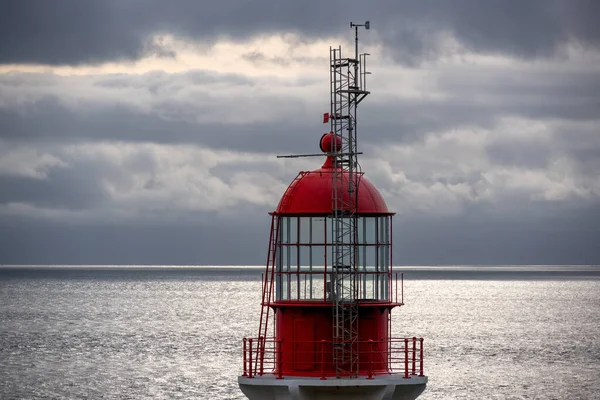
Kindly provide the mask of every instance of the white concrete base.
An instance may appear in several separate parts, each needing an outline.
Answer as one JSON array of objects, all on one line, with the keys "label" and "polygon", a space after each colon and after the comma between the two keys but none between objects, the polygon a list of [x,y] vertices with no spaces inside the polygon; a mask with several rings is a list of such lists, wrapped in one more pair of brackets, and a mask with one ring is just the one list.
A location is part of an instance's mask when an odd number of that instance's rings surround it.
[{"label": "white concrete base", "polygon": [[250,378],[239,376],[238,381],[241,391],[251,400],[328,400],[332,399],[357,400],[414,400],[426,389],[427,377],[412,376],[408,379],[404,379],[402,374],[383,375],[375,376],[370,380],[365,377],[336,379],[332,377],[322,381],[318,378],[286,377],[278,379],[272,374]]}]

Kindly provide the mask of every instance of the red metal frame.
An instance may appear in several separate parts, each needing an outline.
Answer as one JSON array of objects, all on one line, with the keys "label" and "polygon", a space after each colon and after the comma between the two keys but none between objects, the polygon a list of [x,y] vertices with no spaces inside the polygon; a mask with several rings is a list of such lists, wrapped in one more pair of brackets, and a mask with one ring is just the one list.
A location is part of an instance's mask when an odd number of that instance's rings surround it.
[{"label": "red metal frame", "polygon": [[[283,365],[285,357],[281,339],[269,338],[243,338],[243,366],[244,376],[251,378],[264,375],[273,375],[278,379],[284,379],[284,376],[308,376],[318,377],[322,380],[335,377],[336,373],[332,361],[333,352],[332,347],[333,341],[320,340],[310,341],[292,341],[291,347],[295,348],[297,344],[312,344],[320,356],[314,359],[314,368],[309,371],[304,369],[296,373],[287,366]],[[359,348],[366,349],[359,352],[359,375],[371,379],[375,376],[402,373],[403,378],[410,379],[414,376],[423,376],[423,338],[390,338],[386,341],[363,340],[359,341]],[[379,349],[388,347],[392,349],[391,357],[383,359]],[[253,346],[253,344],[261,341],[265,342],[264,346]],[[260,359],[258,366],[253,362]],[[419,341],[419,347],[415,344]]]}]

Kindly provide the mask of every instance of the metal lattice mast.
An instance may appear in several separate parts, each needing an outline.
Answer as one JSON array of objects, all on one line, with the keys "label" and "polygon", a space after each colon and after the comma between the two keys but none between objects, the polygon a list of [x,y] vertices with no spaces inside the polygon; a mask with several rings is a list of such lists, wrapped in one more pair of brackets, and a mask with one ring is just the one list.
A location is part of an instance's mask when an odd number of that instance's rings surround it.
[{"label": "metal lattice mast", "polygon": [[358,191],[360,175],[357,171],[357,106],[369,93],[366,89],[366,76],[365,63],[367,54],[358,54],[358,27],[363,26],[369,30],[369,21],[364,24],[349,24],[355,31],[355,48],[354,57],[343,58],[341,47],[330,49],[330,75],[331,97],[330,123],[332,132],[341,140],[341,148],[335,149],[332,179],[332,268],[333,356],[337,376],[358,376],[358,288],[358,270],[356,261],[357,243],[357,227]]}]

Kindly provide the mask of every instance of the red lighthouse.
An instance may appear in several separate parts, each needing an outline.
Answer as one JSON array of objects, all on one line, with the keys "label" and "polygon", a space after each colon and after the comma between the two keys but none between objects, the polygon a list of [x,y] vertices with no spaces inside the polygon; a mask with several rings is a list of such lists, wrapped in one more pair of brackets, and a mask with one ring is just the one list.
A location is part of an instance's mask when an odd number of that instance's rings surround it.
[{"label": "red lighthouse", "polygon": [[355,57],[343,58],[339,47],[330,49],[331,111],[325,115],[324,122],[330,122],[331,132],[322,136],[319,147],[327,158],[321,168],[311,171],[300,172],[284,193],[272,217],[267,263],[262,289],[262,308],[258,336],[243,339],[243,374],[237,379],[241,389],[249,399],[414,399],[424,390],[427,380],[423,373],[423,338],[393,338],[391,327],[392,309],[403,305],[402,296],[398,300],[399,284],[392,267],[392,216],[381,194],[364,176],[358,164],[356,111],[358,105],[369,93],[366,88],[365,54],[358,54],[358,27],[370,28],[368,22],[361,25],[351,24],[355,29]]}]

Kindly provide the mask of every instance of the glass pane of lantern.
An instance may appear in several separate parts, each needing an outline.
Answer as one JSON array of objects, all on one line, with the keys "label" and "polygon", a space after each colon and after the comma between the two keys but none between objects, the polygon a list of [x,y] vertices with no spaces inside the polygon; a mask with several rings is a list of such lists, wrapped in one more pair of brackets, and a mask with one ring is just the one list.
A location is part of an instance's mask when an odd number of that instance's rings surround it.
[{"label": "glass pane of lantern", "polygon": [[365,217],[364,220],[365,227],[364,228],[364,237],[365,243],[369,243],[372,244],[376,243],[377,239],[377,233],[376,229],[377,221],[377,217]]},{"label": "glass pane of lantern", "polygon": [[390,283],[389,279],[389,275],[386,273],[382,273],[380,274],[379,285],[380,285],[379,292],[379,299],[382,300],[386,300],[388,299],[389,283]]},{"label": "glass pane of lantern", "polygon": [[292,271],[296,271],[298,266],[298,247],[293,245],[289,245],[291,246],[288,246],[288,260],[289,270]]},{"label": "glass pane of lantern", "polygon": [[280,300],[285,300],[289,299],[288,280],[288,275],[284,273],[279,276],[277,291],[277,299]]},{"label": "glass pane of lantern", "polygon": [[330,271],[334,259],[333,254],[333,246],[331,245],[327,245],[325,250],[326,252],[326,260],[325,258],[326,266],[327,270]]},{"label": "glass pane of lantern", "polygon": [[327,217],[325,222],[326,224],[326,243],[331,243],[334,241],[333,238],[333,231],[334,227],[333,223],[334,219]]},{"label": "glass pane of lantern", "polygon": [[386,216],[384,217],[380,217],[378,231],[379,229],[379,243],[381,243],[385,244],[389,243],[389,218],[390,217]]},{"label": "glass pane of lantern", "polygon": [[379,268],[378,268],[380,272],[387,272],[389,269],[389,246],[387,245],[380,245],[382,246],[378,246],[379,250],[378,263]]},{"label": "glass pane of lantern", "polygon": [[365,218],[363,217],[358,217],[356,223],[356,228],[357,234],[358,240],[357,238],[357,243],[361,244],[365,243]]},{"label": "glass pane of lantern", "polygon": [[277,271],[288,272],[293,264],[294,260],[296,259],[295,255],[296,247],[292,245],[283,244],[278,247],[279,258],[277,257],[279,261]]},{"label": "glass pane of lantern", "polygon": [[291,273],[289,276],[290,298],[289,296],[290,301],[291,300],[298,300],[299,298],[299,288],[300,284],[299,275],[296,273]]},{"label": "glass pane of lantern", "polygon": [[294,244],[298,242],[298,217],[289,217],[289,223],[287,231],[288,238],[288,242],[290,243],[294,243]]},{"label": "glass pane of lantern", "polygon": [[324,279],[323,274],[316,274],[318,275],[313,275],[312,286],[312,292],[310,298],[310,299],[315,300],[323,300],[324,298]]},{"label": "glass pane of lantern", "polygon": [[300,228],[300,236],[299,243],[302,244],[308,244],[310,243],[311,231],[311,218],[309,217],[301,217],[299,218]]},{"label": "glass pane of lantern", "polygon": [[300,270],[303,271],[310,271],[312,263],[311,254],[311,246],[299,246],[299,257],[300,255],[299,262]]},{"label": "glass pane of lantern", "polygon": [[276,249],[275,261],[276,267],[276,271],[281,271],[283,259],[283,248],[281,244],[279,244]]},{"label": "glass pane of lantern", "polygon": [[375,293],[374,274],[364,274],[363,276],[362,289],[363,293],[362,294],[362,299],[370,300],[375,299]]},{"label": "glass pane of lantern", "polygon": [[368,271],[373,271],[375,270],[376,262],[376,246],[365,246],[365,255],[364,257],[366,262],[365,265],[366,266]]},{"label": "glass pane of lantern", "polygon": [[275,297],[278,301],[279,300],[282,298],[282,279],[280,273],[276,273],[275,276]]},{"label": "glass pane of lantern", "polygon": [[287,233],[289,225],[289,217],[280,217],[279,236],[279,243],[288,243],[288,235]]},{"label": "glass pane of lantern", "polygon": [[312,217],[312,244],[325,244],[325,217]]},{"label": "glass pane of lantern", "polygon": [[362,272],[364,268],[366,259],[365,257],[366,257],[364,246],[357,246],[356,257],[355,263],[360,273],[361,272]]},{"label": "glass pane of lantern", "polygon": [[311,252],[311,261],[312,259],[313,270],[322,270],[324,265],[325,265],[325,258],[324,260],[325,252],[325,247],[316,245],[315,246],[311,246],[310,250]]}]

